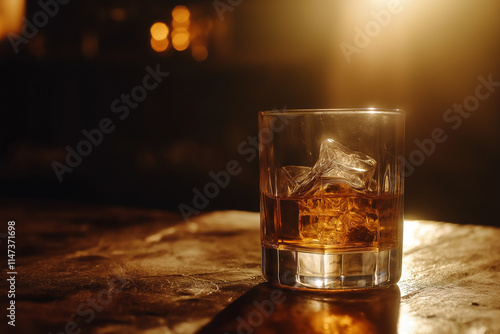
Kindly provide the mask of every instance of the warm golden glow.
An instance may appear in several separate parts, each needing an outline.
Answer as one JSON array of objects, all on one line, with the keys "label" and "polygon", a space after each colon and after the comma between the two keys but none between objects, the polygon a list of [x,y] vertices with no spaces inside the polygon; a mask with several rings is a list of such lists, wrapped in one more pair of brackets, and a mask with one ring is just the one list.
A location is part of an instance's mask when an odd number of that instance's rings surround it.
[{"label": "warm golden glow", "polygon": [[172,15],[173,21],[180,23],[188,22],[190,17],[190,13],[187,7],[181,5],[177,5],[172,11]]},{"label": "warm golden glow", "polygon": [[167,38],[161,40],[157,40],[153,38],[151,38],[150,44],[151,42],[151,47],[157,52],[161,52],[166,50],[168,48],[169,42]]},{"label": "warm golden glow", "polygon": [[[398,332],[403,333],[415,333],[422,330],[422,325],[423,325],[419,319],[418,315],[411,311],[409,307],[405,303],[401,303],[399,316],[398,327]],[[431,332],[433,331],[427,328],[427,332]]]},{"label": "warm golden glow", "polygon": [[126,13],[124,9],[120,8],[115,8],[111,11],[110,15],[113,20],[119,22],[123,21],[126,17]]},{"label": "warm golden glow", "polygon": [[174,48],[178,51],[182,51],[186,49],[189,45],[189,33],[186,31],[181,31],[179,32],[174,30],[175,34],[172,34],[172,44]]},{"label": "warm golden glow", "polygon": [[182,51],[188,48],[190,41],[190,34],[188,30],[190,23],[190,13],[188,8],[181,5],[177,5],[172,11],[172,25],[173,29],[172,34],[172,45],[176,51]]},{"label": "warm golden glow", "polygon": [[25,10],[25,1],[19,0],[0,0],[0,39],[6,36],[10,33],[17,33],[21,30],[22,24],[22,18],[24,14]]},{"label": "warm golden glow", "polygon": [[380,7],[387,7],[387,5],[391,2],[395,2],[392,0],[372,0],[370,1],[373,8],[374,6],[375,8]]},{"label": "warm golden glow", "polygon": [[191,51],[192,53],[192,57],[197,61],[203,61],[208,57],[208,53],[207,48],[203,45],[195,45],[197,46],[193,46]]},{"label": "warm golden glow", "polygon": [[190,25],[190,21],[180,22],[174,20],[173,22],[172,20],[172,27],[177,30],[187,30],[187,29]]},{"label": "warm golden glow", "polygon": [[82,39],[82,43],[81,46],[83,55],[88,58],[91,58],[96,56],[98,52],[99,48],[99,41],[98,37],[94,34],[85,34]]},{"label": "warm golden glow", "polygon": [[156,22],[151,26],[150,30],[152,38],[159,41],[166,39],[168,37],[169,29],[167,25],[165,23],[161,22]]},{"label": "warm golden glow", "polygon": [[374,325],[360,314],[332,314],[326,310],[316,314],[312,318],[312,326],[316,333],[341,333],[364,334],[369,334],[378,333]]}]

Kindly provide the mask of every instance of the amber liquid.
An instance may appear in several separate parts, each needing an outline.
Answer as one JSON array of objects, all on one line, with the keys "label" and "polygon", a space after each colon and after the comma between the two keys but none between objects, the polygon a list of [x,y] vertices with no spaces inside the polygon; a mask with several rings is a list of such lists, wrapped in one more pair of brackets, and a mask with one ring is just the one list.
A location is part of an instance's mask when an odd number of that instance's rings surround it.
[{"label": "amber liquid", "polygon": [[329,252],[346,252],[379,251],[398,248],[399,244],[399,232],[398,228],[402,210],[402,195],[354,194],[330,195],[318,197],[275,197],[263,194],[261,200],[261,229],[263,246],[267,248]]}]

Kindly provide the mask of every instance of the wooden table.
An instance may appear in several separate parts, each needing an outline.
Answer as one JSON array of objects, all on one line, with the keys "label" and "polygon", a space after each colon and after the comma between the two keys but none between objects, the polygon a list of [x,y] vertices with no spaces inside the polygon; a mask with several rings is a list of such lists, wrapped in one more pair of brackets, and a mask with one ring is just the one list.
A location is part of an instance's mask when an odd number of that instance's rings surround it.
[{"label": "wooden table", "polygon": [[[3,201],[0,224],[3,276],[0,283],[2,318],[0,333],[227,333],[333,333],[337,331],[355,333],[500,333],[500,229],[480,226],[467,226],[427,221],[405,221],[404,274],[398,286],[352,292],[314,293],[281,289],[263,282],[260,270],[259,214],[239,211],[213,212],[196,217],[190,222],[184,222],[178,214],[157,210],[43,201]],[[15,221],[15,298],[8,298],[7,264],[6,237],[8,221]],[[15,300],[15,328],[7,324],[8,302]]]}]

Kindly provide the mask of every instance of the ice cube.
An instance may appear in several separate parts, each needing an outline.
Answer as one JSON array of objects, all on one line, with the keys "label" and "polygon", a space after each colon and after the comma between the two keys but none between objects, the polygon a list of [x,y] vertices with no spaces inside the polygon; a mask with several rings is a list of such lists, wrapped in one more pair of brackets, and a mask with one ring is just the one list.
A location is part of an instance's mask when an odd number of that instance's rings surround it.
[{"label": "ice cube", "polygon": [[309,189],[314,177],[312,173],[312,167],[296,166],[286,166],[279,169],[279,184],[278,191],[279,195],[286,196],[290,196],[297,195],[300,190],[305,191],[305,189]]},{"label": "ice cube", "polygon": [[372,158],[360,152],[354,151],[344,146],[332,139],[327,139],[322,142],[318,159],[313,167],[297,166],[288,166],[282,167],[279,171],[278,194],[282,196],[319,196],[327,194],[344,194],[361,190],[369,189],[370,183],[376,167],[376,161]]},{"label": "ice cube", "polygon": [[311,167],[295,166],[285,166],[280,169],[279,174],[279,180],[278,195],[289,197],[310,197],[319,196],[330,193],[346,193],[353,190],[348,183],[339,181],[338,179],[331,179],[322,177],[314,174]]},{"label": "ice cube", "polygon": [[316,183],[320,186],[317,187],[319,191],[316,192],[317,195],[340,194],[344,194],[345,195],[351,193],[355,193],[355,191],[348,182],[344,180],[337,177],[333,178],[321,176],[317,179]]},{"label": "ice cube", "polygon": [[312,169],[314,176],[323,180],[323,182],[328,181],[327,183],[334,184],[338,179],[338,182],[347,182],[353,188],[359,190],[368,189],[376,167],[376,161],[372,158],[360,152],[354,151],[344,146],[332,139],[326,139],[321,143],[319,158]]}]

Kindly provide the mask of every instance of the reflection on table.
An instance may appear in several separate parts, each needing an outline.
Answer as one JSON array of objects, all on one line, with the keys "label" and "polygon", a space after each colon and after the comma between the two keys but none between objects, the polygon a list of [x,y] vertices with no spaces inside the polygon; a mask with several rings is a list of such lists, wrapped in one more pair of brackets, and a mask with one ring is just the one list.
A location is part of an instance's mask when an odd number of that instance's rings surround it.
[{"label": "reflection on table", "polygon": [[262,283],[253,288],[227,307],[199,332],[200,334],[209,333],[329,333],[397,333],[400,298],[400,292],[397,285],[391,287],[353,291],[327,292],[314,292],[286,289],[266,283]]}]

